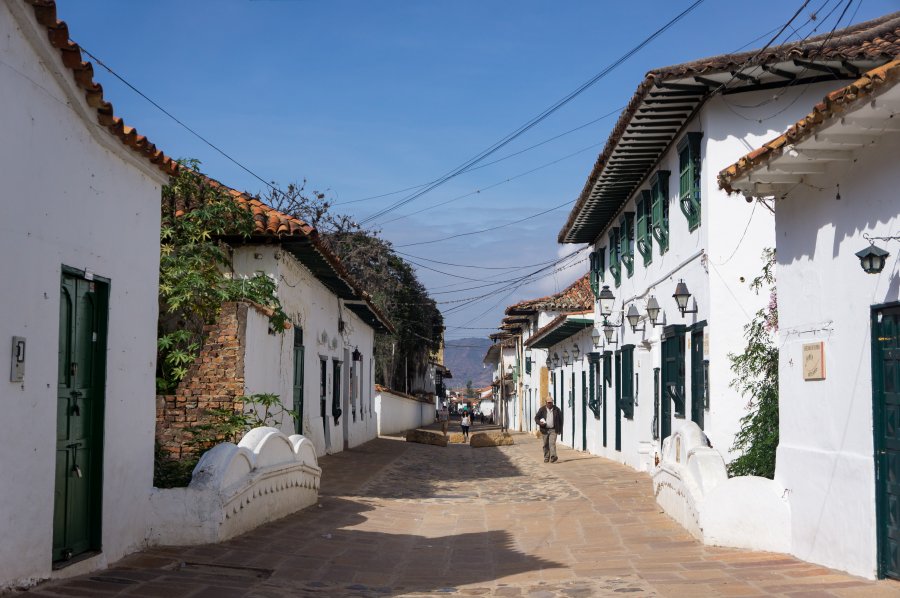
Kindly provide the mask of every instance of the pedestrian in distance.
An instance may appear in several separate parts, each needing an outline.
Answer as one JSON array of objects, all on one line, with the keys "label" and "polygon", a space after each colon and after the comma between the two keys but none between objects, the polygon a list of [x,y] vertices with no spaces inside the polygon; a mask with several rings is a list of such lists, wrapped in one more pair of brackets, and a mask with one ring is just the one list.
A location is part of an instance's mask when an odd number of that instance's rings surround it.
[{"label": "pedestrian in distance", "polygon": [[449,421],[449,413],[446,407],[439,409],[438,416],[438,420],[440,424],[443,435],[446,437],[448,433]]},{"label": "pedestrian in distance", "polygon": [[556,448],[556,437],[562,433],[563,425],[563,415],[559,408],[555,406],[553,398],[549,395],[546,400],[546,405],[541,407],[535,416],[535,422],[538,426],[542,435],[542,441],[544,460],[545,463],[549,462],[554,463],[558,460]]},{"label": "pedestrian in distance", "polygon": [[471,419],[468,413],[469,412],[465,412],[462,417],[461,422],[461,427],[465,442],[468,441],[469,433],[469,428],[471,424]]}]

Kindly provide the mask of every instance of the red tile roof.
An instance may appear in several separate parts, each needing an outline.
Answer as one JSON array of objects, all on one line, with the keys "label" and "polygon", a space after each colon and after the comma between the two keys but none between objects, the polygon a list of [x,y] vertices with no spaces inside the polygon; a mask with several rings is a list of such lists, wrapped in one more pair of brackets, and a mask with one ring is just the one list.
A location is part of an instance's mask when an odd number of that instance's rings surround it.
[{"label": "red tile roof", "polygon": [[76,85],[84,91],[86,100],[89,106],[96,110],[97,122],[108,130],[127,147],[136,152],[170,176],[177,172],[178,164],[160,150],[144,136],[139,134],[134,128],[127,125],[118,117],[114,115],[113,106],[104,99],[102,86],[93,80],[93,64],[83,60],[81,49],[78,44],[69,39],[68,24],[57,19],[55,0],[23,0],[32,6],[37,22],[46,29],[50,44],[59,51],[64,66],[72,72]]},{"label": "red tile roof", "polygon": [[529,315],[535,314],[540,311],[573,311],[594,309],[594,297],[590,286],[589,275],[585,274],[561,292],[554,295],[523,301],[507,307],[505,312],[508,316]]},{"label": "red tile roof", "polygon": [[742,157],[738,161],[724,169],[718,175],[719,187],[729,193],[735,192],[731,185],[732,182],[760,166],[781,155],[786,147],[801,142],[860,102],[870,101],[874,96],[896,85],[900,79],[900,60],[895,60],[867,72],[860,79],[825,96],[822,101],[814,106],[812,112],[797,122],[785,132]]},{"label": "red tile roof", "polygon": [[[125,145],[152,163],[169,176],[175,175],[182,166],[165,154],[135,129],[125,124],[122,119],[114,115],[112,104],[104,99],[102,86],[93,80],[93,65],[83,59],[80,47],[70,39],[67,24],[57,18],[56,0],[23,0],[31,5],[38,24],[46,28],[49,42],[55,48],[59,50],[64,66],[72,72],[76,83],[85,93],[87,104],[96,110],[98,123],[107,129]],[[375,315],[389,330],[394,331],[391,323],[371,301],[371,296],[354,281],[338,258],[324,244],[315,228],[304,222],[271,208],[250,195],[230,188],[209,178],[212,185],[226,190],[238,204],[246,207],[253,215],[257,235],[278,238],[301,236],[307,238],[315,249],[345,283],[354,289],[357,295],[364,300]]]},{"label": "red tile roof", "polygon": [[770,65],[794,59],[823,61],[876,60],[889,61],[900,55],[900,11],[873,20],[861,23],[832,33],[811,37],[801,42],[788,43],[770,48],[761,53],[756,50],[735,54],[719,55],[698,60],[652,70],[647,73],[618,119],[581,192],[558,236],[559,243],[590,242],[575,232],[580,217],[592,201],[591,194],[613,153],[650,91],[664,82],[737,70],[751,61],[756,65]]}]

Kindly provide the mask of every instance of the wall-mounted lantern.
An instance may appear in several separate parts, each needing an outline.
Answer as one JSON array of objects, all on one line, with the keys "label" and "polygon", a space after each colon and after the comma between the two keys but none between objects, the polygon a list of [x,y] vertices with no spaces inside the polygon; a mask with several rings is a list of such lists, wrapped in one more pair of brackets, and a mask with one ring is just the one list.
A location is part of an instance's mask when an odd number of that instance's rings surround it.
[{"label": "wall-mounted lantern", "polygon": [[655,297],[651,295],[648,300],[646,305],[647,313],[651,326],[660,326],[663,324],[658,321],[661,309],[659,304]]},{"label": "wall-mounted lantern", "polygon": [[604,333],[606,340],[607,344],[618,344],[618,340],[612,340],[615,332],[615,327],[608,324],[604,326]]},{"label": "wall-mounted lantern", "polygon": [[568,366],[570,363],[570,355],[568,351],[564,350],[562,358],[564,365]]},{"label": "wall-mounted lantern", "polygon": [[877,246],[873,242],[870,246],[854,254],[860,259],[861,268],[867,273],[872,274],[877,274],[882,271],[886,263],[887,257],[891,254]]},{"label": "wall-mounted lantern", "polygon": [[560,363],[560,359],[558,353],[554,352],[552,361],[553,365],[554,368],[558,368]]},{"label": "wall-mounted lantern", "polygon": [[598,297],[600,305],[600,313],[605,322],[608,317],[612,314],[615,298],[608,285],[604,285]]},{"label": "wall-mounted lantern", "polygon": [[676,286],[675,292],[673,295],[676,301],[678,308],[683,316],[688,313],[698,313],[695,300],[695,306],[693,310],[688,310],[687,305],[691,295],[682,278]]},{"label": "wall-mounted lantern", "polygon": [[591,336],[592,341],[594,348],[599,348],[601,341],[601,333],[596,327],[592,329]]},{"label": "wall-mounted lantern", "polygon": [[573,352],[572,354],[573,358],[573,362],[578,361],[580,354],[580,350],[577,344],[573,345]]},{"label": "wall-mounted lantern", "polygon": [[356,362],[357,362],[361,361],[362,357],[361,353],[358,349],[356,346],[352,354],[352,360]]},{"label": "wall-mounted lantern", "polygon": [[[637,325],[640,320],[641,316],[637,308],[634,303],[631,303],[626,313],[626,318],[635,334],[638,330]],[[640,329],[641,332],[644,332],[645,328],[643,325]]]}]

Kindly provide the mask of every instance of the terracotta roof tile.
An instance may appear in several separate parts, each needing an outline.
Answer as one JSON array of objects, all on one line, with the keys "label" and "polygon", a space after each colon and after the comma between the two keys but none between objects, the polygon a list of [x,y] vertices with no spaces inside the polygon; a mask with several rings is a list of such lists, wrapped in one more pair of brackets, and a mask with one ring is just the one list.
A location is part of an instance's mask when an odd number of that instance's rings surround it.
[{"label": "terracotta roof tile", "polygon": [[811,113],[798,121],[782,134],[750,152],[718,173],[718,186],[730,194],[736,191],[731,187],[732,182],[760,166],[781,155],[785,147],[796,144],[809,137],[831,120],[838,117],[857,102],[863,100],[867,101],[873,96],[897,84],[900,79],[900,60],[895,60],[867,72],[859,79],[848,85],[830,93],[820,102],[815,105]]},{"label": "terracotta roof tile", "polygon": [[564,290],[554,295],[523,301],[507,307],[505,313],[509,316],[534,314],[540,311],[572,311],[593,309],[594,303],[594,297],[590,286],[589,275],[585,274]]},{"label": "terracotta roof tile", "polygon": [[124,144],[155,165],[166,174],[171,176],[176,173],[179,167],[178,163],[159,150],[144,136],[138,134],[136,130],[125,125],[120,118],[114,116],[112,105],[104,99],[102,86],[93,80],[94,71],[91,63],[84,60],[79,46],[69,38],[69,31],[66,23],[57,19],[55,0],[23,0],[32,6],[37,22],[47,30],[47,35],[51,45],[59,51],[64,66],[72,72],[76,84],[84,91],[86,100],[89,106],[97,111],[97,122],[107,129]]},{"label": "terracotta roof tile", "polygon": [[873,20],[865,22],[831,33],[812,37],[800,42],[795,42],[773,47],[761,53],[756,50],[736,54],[720,55],[652,70],[647,73],[621,114],[594,166],[578,198],[558,236],[559,242],[565,243],[570,232],[576,224],[576,220],[589,203],[591,193],[624,133],[652,89],[664,82],[716,73],[733,71],[751,61],[758,65],[769,65],[788,60],[801,59],[822,61],[864,59],[889,61],[900,55],[900,11]]}]

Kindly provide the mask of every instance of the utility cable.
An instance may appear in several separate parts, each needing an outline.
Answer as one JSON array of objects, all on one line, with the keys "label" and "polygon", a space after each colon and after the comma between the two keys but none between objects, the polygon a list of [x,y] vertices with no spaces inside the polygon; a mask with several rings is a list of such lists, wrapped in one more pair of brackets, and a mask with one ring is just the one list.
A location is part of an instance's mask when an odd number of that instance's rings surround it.
[{"label": "utility cable", "polygon": [[406,247],[436,243],[456,238],[489,232],[511,226],[554,211],[574,203],[574,200],[570,200],[563,203],[538,213],[533,214],[523,218],[500,225],[483,229],[458,234],[432,240],[398,245],[395,247]]},{"label": "utility cable", "polygon": [[426,187],[363,219],[360,224],[367,224],[411,202],[466,171],[507,145],[543,121],[591,87],[663,33],[672,27],[706,0],[695,0],[691,5],[665,24],[600,72],[517,129],[464,163],[440,177]]}]

